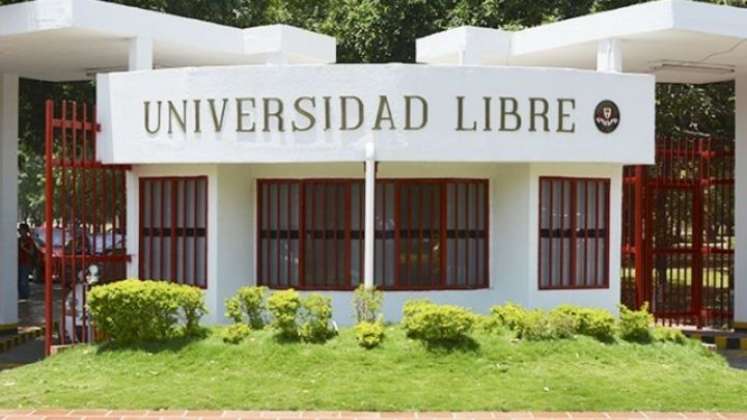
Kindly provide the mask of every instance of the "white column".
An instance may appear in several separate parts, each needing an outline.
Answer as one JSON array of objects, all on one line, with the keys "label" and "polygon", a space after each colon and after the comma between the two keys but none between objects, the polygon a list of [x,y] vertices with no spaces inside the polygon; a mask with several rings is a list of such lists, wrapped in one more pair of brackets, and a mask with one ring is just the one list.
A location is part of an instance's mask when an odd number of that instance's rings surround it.
[{"label": "white column", "polygon": [[597,71],[608,72],[623,72],[623,58],[621,41],[616,39],[607,39],[599,41],[597,48]]},{"label": "white column", "polygon": [[365,169],[365,210],[364,257],[364,286],[369,289],[374,287],[374,250],[375,242],[374,238],[375,232],[375,179],[376,173],[375,150],[375,146],[373,142],[367,142],[365,152],[366,152]]},{"label": "white column", "polygon": [[129,54],[128,67],[129,71],[140,70],[149,70],[153,68],[153,39],[146,37],[136,37],[129,40]]},{"label": "white column", "polygon": [[[134,169],[126,173],[127,224],[126,241],[127,252],[132,258],[127,268],[127,275],[131,278],[137,278],[139,274],[138,270],[139,264],[139,217],[139,181]],[[153,43],[152,39],[145,37],[137,37],[130,39],[129,49],[128,70],[132,71],[153,69]]]},{"label": "white column", "polygon": [[747,67],[737,72],[735,79],[736,112],[735,131],[735,221],[736,238],[735,259],[735,276],[734,280],[735,294],[735,325],[741,329],[747,329]]},{"label": "white column", "polygon": [[6,327],[13,327],[18,321],[17,301],[18,297],[17,290],[17,222],[18,190],[18,75],[0,74],[0,332]]}]

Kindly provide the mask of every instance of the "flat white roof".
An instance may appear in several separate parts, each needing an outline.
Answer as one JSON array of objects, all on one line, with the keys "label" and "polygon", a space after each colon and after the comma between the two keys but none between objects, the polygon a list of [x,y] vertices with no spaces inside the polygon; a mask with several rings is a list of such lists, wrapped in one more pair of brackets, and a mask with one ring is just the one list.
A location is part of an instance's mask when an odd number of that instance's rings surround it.
[{"label": "flat white roof", "polygon": [[[54,81],[81,80],[92,77],[95,73],[126,70],[130,40],[135,37],[152,38],[154,47],[154,64],[156,68],[216,65],[256,64],[268,62],[268,58],[281,55],[291,64],[322,64],[335,62],[335,41],[332,37],[284,25],[274,25],[242,29],[94,0],[37,0],[0,7],[0,71],[37,79]],[[579,68],[595,69],[598,42],[607,39],[619,39],[623,55],[623,71],[637,73],[656,73],[657,81],[701,83],[733,79],[736,69],[747,67],[747,9],[701,3],[685,0],[660,0],[512,32],[495,29],[462,27],[418,39],[417,58],[419,62],[437,64],[455,64],[463,61],[466,52],[480,64]]]},{"label": "flat white roof", "polygon": [[[483,52],[481,63],[595,69],[598,42],[607,39],[621,40],[624,72],[656,73],[657,81],[702,83],[733,79],[735,68],[747,66],[747,13],[747,9],[681,0],[661,0],[579,17],[513,32],[494,30],[508,41],[509,48]],[[418,61],[429,63],[457,63],[460,45],[464,47],[465,35],[453,30],[431,36],[418,40]],[[475,48],[485,50],[484,46]]]},{"label": "flat white roof", "polygon": [[131,7],[93,0],[37,0],[0,7],[0,71],[37,79],[56,81],[89,79],[94,73],[128,69],[129,40],[137,36],[152,39],[154,46],[154,66],[159,67],[172,67],[264,63],[269,55],[281,53],[287,56],[289,63],[335,63],[335,38],[285,25],[273,25],[242,29]]}]

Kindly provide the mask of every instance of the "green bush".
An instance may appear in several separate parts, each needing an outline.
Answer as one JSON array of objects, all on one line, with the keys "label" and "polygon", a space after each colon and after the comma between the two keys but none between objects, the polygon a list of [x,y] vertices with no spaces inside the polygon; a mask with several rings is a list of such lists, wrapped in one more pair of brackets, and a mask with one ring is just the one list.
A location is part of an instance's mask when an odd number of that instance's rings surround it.
[{"label": "green bush", "polygon": [[251,328],[247,324],[241,323],[236,323],[227,327],[223,330],[221,335],[224,342],[230,344],[238,344],[240,343],[251,334]]},{"label": "green bush", "polygon": [[402,325],[409,337],[419,339],[431,343],[443,343],[456,342],[467,338],[476,321],[476,316],[466,309],[452,305],[438,305],[426,300],[410,300],[403,306],[403,314]]},{"label": "green bush", "polygon": [[288,290],[280,291],[273,293],[267,300],[267,306],[273,318],[271,325],[280,336],[287,338],[298,338],[297,318],[301,305],[301,300],[299,294],[293,288]]},{"label": "green bush", "polygon": [[[199,321],[207,312],[202,291],[194,287],[159,281],[143,281],[130,279],[105,285],[94,287],[87,296],[87,304],[97,329],[104,335],[116,341],[126,343],[164,340],[181,335],[194,335],[200,330]],[[184,328],[178,328],[180,317],[184,317]]]},{"label": "green bush", "polygon": [[176,288],[176,292],[181,309],[185,319],[184,332],[187,336],[198,336],[202,330],[199,323],[202,317],[207,314],[207,309],[204,302],[204,292],[198,288],[189,286],[170,284]]},{"label": "green bush", "polygon": [[303,341],[310,342],[323,342],[335,334],[335,330],[331,326],[332,310],[331,299],[318,294],[310,294],[301,301],[301,310],[299,314],[300,321],[298,327],[298,335]]},{"label": "green bush", "polygon": [[688,339],[681,330],[660,326],[656,326],[653,332],[653,336],[656,341],[661,342],[666,342],[683,345],[687,343]]},{"label": "green bush", "polygon": [[364,321],[358,323],[355,327],[355,336],[357,341],[360,346],[369,349],[376,347],[383,341],[385,330],[384,325],[380,322],[372,322]]},{"label": "green bush", "polygon": [[260,329],[264,327],[266,322],[265,317],[265,313],[267,309],[266,300],[266,295],[267,287],[243,287],[238,290],[235,295],[226,300],[226,316],[230,318],[236,323],[245,323],[254,329]]},{"label": "green bush", "polygon": [[600,341],[607,342],[614,340],[615,330],[615,318],[610,312],[602,309],[580,307],[573,305],[561,305],[553,310],[553,312],[565,314],[573,319],[574,331],[577,334],[589,336],[595,338]]},{"label": "green bush", "polygon": [[568,338],[572,337],[575,331],[575,322],[573,317],[566,313],[558,311],[547,312],[542,310],[534,310],[526,311],[525,315],[516,327],[517,337],[522,339],[534,341],[543,340],[551,340]]},{"label": "green bush", "polygon": [[367,289],[364,285],[360,285],[355,291],[353,302],[356,314],[357,323],[366,322],[372,323],[379,320],[380,312],[379,312],[383,302],[383,293],[375,288],[371,289]]},{"label": "green bush", "polygon": [[648,305],[646,302],[640,310],[634,311],[629,309],[623,305],[619,305],[620,311],[620,315],[618,325],[620,336],[624,340],[641,343],[651,343],[654,339],[654,318],[648,311]]},{"label": "green bush", "polygon": [[521,306],[510,302],[503,305],[499,305],[491,307],[491,317],[494,318],[496,324],[500,325],[511,330],[516,330],[520,326],[527,314],[527,310]]}]

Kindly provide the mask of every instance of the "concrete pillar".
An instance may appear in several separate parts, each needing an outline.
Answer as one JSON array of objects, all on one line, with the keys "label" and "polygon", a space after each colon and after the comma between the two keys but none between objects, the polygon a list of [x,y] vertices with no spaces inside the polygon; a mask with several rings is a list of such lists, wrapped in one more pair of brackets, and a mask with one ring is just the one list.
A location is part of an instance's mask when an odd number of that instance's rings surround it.
[{"label": "concrete pillar", "polygon": [[129,53],[128,68],[130,71],[139,70],[149,70],[153,68],[153,40],[146,37],[136,37],[129,40]]},{"label": "concrete pillar", "polygon": [[[139,265],[138,261],[139,255],[139,194],[139,181],[134,171],[127,171],[126,178],[127,220],[126,244],[127,254],[133,256],[127,268],[127,274],[129,278],[137,278],[139,275],[138,269]],[[153,53],[153,43],[152,39],[145,37],[135,37],[130,40],[129,48],[128,67],[128,71],[149,70],[153,69],[154,62]]]},{"label": "concrete pillar", "polygon": [[621,44],[621,41],[616,39],[607,39],[599,41],[597,48],[597,71],[608,72],[623,72],[623,56]]},{"label": "concrete pillar", "polygon": [[735,294],[735,326],[740,329],[747,329],[747,68],[739,70],[735,77],[736,112],[735,131],[735,226],[736,233],[735,264],[735,276],[734,280]]},{"label": "concrete pillar", "polygon": [[18,322],[17,266],[18,262],[17,247],[18,170],[18,100],[19,80],[17,75],[0,74],[0,331],[15,328]]}]

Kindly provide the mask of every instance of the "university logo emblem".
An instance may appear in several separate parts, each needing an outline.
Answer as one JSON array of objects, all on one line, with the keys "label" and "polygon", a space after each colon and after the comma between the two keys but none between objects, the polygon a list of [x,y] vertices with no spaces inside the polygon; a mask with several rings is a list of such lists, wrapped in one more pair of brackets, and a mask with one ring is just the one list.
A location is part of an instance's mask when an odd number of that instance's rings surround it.
[{"label": "university logo emblem", "polygon": [[620,114],[619,109],[615,103],[609,100],[604,100],[598,104],[595,110],[594,119],[596,125],[599,130],[604,133],[611,133],[618,127],[620,120]]}]

